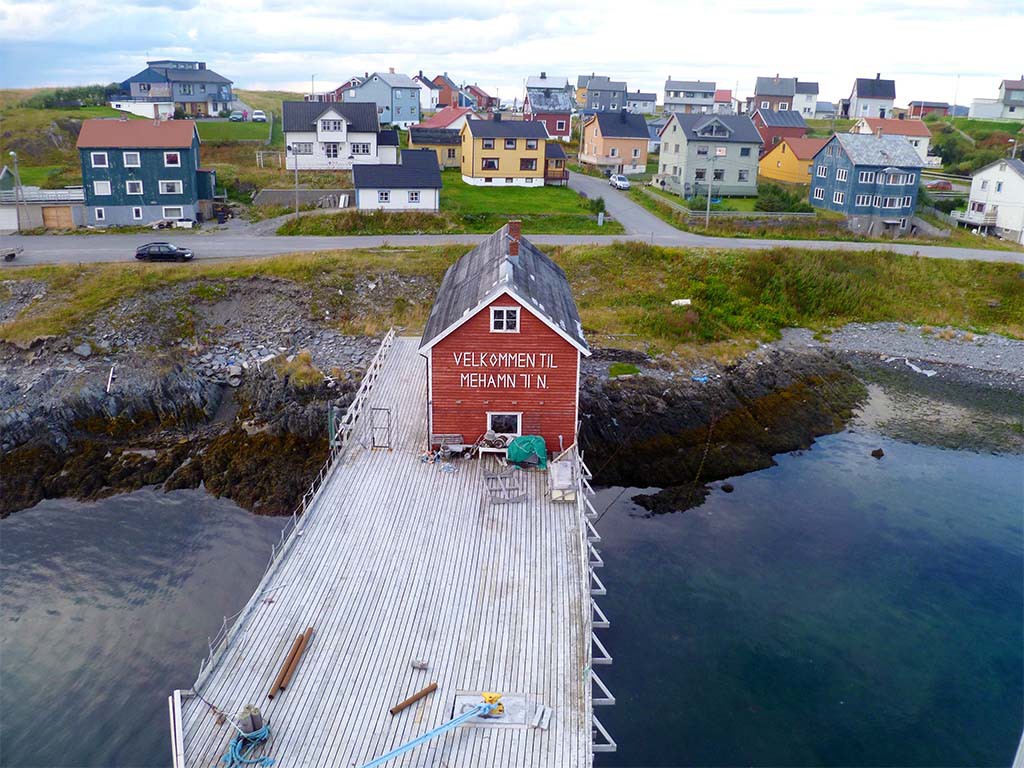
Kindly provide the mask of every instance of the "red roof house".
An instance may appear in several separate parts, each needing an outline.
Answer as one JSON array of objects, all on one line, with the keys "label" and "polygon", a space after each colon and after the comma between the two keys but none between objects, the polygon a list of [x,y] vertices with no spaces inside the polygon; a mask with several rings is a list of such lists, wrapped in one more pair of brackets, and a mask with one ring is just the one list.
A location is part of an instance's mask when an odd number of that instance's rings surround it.
[{"label": "red roof house", "polygon": [[762,140],[761,157],[765,155],[784,138],[802,138],[807,134],[808,130],[806,123],[800,113],[794,110],[786,110],[780,111],[768,109],[757,109],[751,118]]},{"label": "red roof house", "polygon": [[462,125],[468,120],[474,120],[479,119],[472,109],[465,107],[453,107],[449,106],[443,108],[430,118],[419,123],[414,127],[423,128],[456,129],[461,129]]},{"label": "red roof house", "polygon": [[476,101],[477,108],[489,111],[499,109],[500,107],[500,101],[497,97],[493,97],[488,94],[476,84],[465,86],[464,90],[468,91]]}]

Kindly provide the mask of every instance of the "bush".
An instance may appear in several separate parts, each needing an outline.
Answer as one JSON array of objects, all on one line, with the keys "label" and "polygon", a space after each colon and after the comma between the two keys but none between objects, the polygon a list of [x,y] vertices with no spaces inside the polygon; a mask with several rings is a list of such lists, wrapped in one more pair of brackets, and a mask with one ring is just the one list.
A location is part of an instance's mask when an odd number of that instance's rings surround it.
[{"label": "bush", "polygon": [[932,206],[936,209],[944,213],[948,214],[955,210],[966,208],[967,200],[963,197],[949,198],[936,200]]},{"label": "bush", "polygon": [[183,109],[179,107],[175,107],[173,115],[174,119],[185,119],[185,113]]},{"label": "bush", "polygon": [[589,200],[588,205],[589,208],[592,213],[597,214],[604,212],[606,209],[606,204],[602,196]]},{"label": "bush", "polygon": [[798,195],[789,191],[778,185],[765,183],[759,185],[757,199],[754,205],[755,211],[774,212],[812,212],[813,208]]},{"label": "bush", "polygon": [[86,106],[104,106],[113,98],[123,91],[119,83],[111,83],[105,86],[99,84],[63,88],[37,93],[22,102],[20,106],[39,109],[72,108]]}]

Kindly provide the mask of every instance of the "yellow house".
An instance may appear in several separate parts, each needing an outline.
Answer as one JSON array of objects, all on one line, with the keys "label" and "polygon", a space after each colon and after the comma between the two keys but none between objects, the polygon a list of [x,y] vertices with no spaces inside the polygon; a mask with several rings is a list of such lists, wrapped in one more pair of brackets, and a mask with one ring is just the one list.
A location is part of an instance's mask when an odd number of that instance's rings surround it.
[{"label": "yellow house", "polygon": [[464,182],[474,185],[514,186],[543,186],[545,177],[545,153],[548,136],[544,123],[539,121],[516,121],[502,120],[500,114],[495,114],[493,119],[469,121],[460,129],[461,141],[461,174]]},{"label": "yellow house", "polygon": [[623,111],[616,112],[597,112],[583,123],[579,159],[581,163],[602,167],[614,173],[625,174],[643,173],[646,169],[650,137],[646,121],[642,115]]},{"label": "yellow house", "polygon": [[830,140],[826,138],[790,138],[782,138],[759,162],[759,176],[769,179],[798,184],[811,184],[810,170],[814,156]]},{"label": "yellow house", "polygon": [[462,149],[460,130],[455,129],[422,128],[411,126],[409,132],[409,149],[429,149],[436,152],[439,166],[443,169],[461,167]]}]

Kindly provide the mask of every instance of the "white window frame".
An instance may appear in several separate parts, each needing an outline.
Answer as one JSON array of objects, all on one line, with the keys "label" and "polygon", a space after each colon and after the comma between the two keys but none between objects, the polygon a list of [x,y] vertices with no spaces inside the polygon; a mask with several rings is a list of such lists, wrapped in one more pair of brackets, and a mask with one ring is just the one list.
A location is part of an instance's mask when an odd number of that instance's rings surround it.
[{"label": "white window frame", "polygon": [[[125,168],[136,168],[141,167],[141,153],[137,151],[123,151],[123,163]],[[129,162],[129,156],[135,156],[135,162]]]},{"label": "white window frame", "polygon": [[857,194],[855,200],[855,207],[871,207],[871,194]]},{"label": "white window frame", "polygon": [[997,193],[1001,193],[1003,188],[1003,182],[1001,181],[997,181],[996,184],[995,192]]},{"label": "white window frame", "polygon": [[877,208],[882,206],[882,196],[880,195],[875,195],[874,198],[873,205]]},{"label": "white window frame", "polygon": [[845,201],[845,193],[841,191],[835,190],[833,196],[833,203],[837,205],[843,205]]},{"label": "white window frame", "polygon": [[556,131],[564,131],[566,128],[566,121],[562,120],[558,120],[556,123]]},{"label": "white window frame", "polygon": [[818,178],[827,179],[828,177],[828,170],[826,166],[822,165],[818,165],[817,168],[816,174]]},{"label": "white window frame", "polygon": [[522,412],[487,412],[487,417],[486,421],[487,431],[492,431],[492,417],[497,416],[512,416],[516,417],[517,423],[517,432],[495,432],[495,434],[522,436]]},{"label": "white window frame", "polygon": [[291,144],[293,156],[298,155],[313,155],[313,142],[295,142]]},{"label": "white window frame", "polygon": [[632,151],[632,157],[637,160],[640,156],[640,149],[638,148],[633,148]]},{"label": "white window frame", "polygon": [[875,171],[860,171],[859,174],[859,183],[874,183],[875,179]]},{"label": "white window frame", "polygon": [[136,221],[141,221],[143,218],[143,208],[139,206],[133,206],[132,209],[132,219]]},{"label": "white window frame", "polygon": [[770,101],[765,100],[761,102],[760,108],[763,109],[770,109]]},{"label": "white window frame", "polygon": [[94,217],[96,221],[106,221],[105,212],[103,207],[95,207],[94,210]]},{"label": "white window frame", "polygon": [[[163,154],[164,167],[175,167],[180,168],[182,164],[181,161],[181,151],[165,151]],[[174,163],[170,163],[168,159],[170,156],[176,156],[178,162]]]},{"label": "white window frame", "polygon": [[779,102],[779,111],[787,111],[789,110],[789,106],[788,102]]},{"label": "white window frame", "polygon": [[[109,166],[108,156],[106,152],[90,152],[90,159],[91,167],[96,168],[108,168]],[[97,164],[97,158],[102,158],[102,162]]]},{"label": "white window frame", "polygon": [[836,172],[836,182],[846,182],[848,179],[848,170],[844,168],[839,168]]},{"label": "white window frame", "polygon": [[907,182],[908,185],[914,185],[916,181],[916,174],[914,173],[910,173]]},{"label": "white window frame", "polygon": [[737,181],[741,183],[749,182],[750,171],[747,169],[739,169],[737,173]]},{"label": "white window frame", "polygon": [[[130,179],[125,181],[126,195],[144,195],[143,183],[142,180]],[[136,184],[138,185],[138,191],[134,192],[132,190],[132,185]]]},{"label": "white window frame", "polygon": [[517,139],[513,138],[505,138],[503,144],[504,150],[517,150]]},{"label": "white window frame", "polygon": [[[112,188],[110,180],[97,180],[93,182],[93,194],[96,196],[110,196],[112,193]],[[101,189],[105,189],[105,191],[101,191]],[[106,185],[104,187],[100,185]]]},{"label": "white window frame", "polygon": [[[183,194],[183,182],[180,180],[175,180],[160,180],[158,183],[158,191],[160,195],[178,195]],[[176,185],[177,191],[167,191],[163,188],[165,184]]]},{"label": "white window frame", "polygon": [[[490,332],[495,333],[520,333],[520,319],[521,318],[520,307],[508,305],[490,307]],[[510,329],[506,327],[508,320],[508,312],[514,313],[514,328]],[[496,327],[496,311],[502,311],[501,328]]]},{"label": "white window frame", "polygon": [[421,192],[418,190],[409,190],[407,193],[407,202],[411,204],[417,204],[421,202]]},{"label": "white window frame", "polygon": [[322,142],[322,144],[324,155],[327,159],[338,159],[340,155],[339,144],[338,142]]},{"label": "white window frame", "polygon": [[905,196],[903,199],[903,207],[911,207],[913,203],[913,196]]},{"label": "white window frame", "polygon": [[982,180],[980,188],[982,191],[987,190],[988,186],[988,181],[986,180]]},{"label": "white window frame", "polygon": [[494,149],[495,145],[494,142],[494,138],[481,138],[481,143],[482,149]]},{"label": "white window frame", "polygon": [[618,148],[614,146],[610,148],[609,155],[610,157],[614,158],[618,157]]},{"label": "white window frame", "polygon": [[815,187],[813,194],[813,199],[815,200],[824,201],[824,188],[820,187]]},{"label": "white window frame", "polygon": [[[162,218],[167,219],[175,219],[184,218],[184,210],[183,206],[162,206]],[[175,210],[179,211],[179,215],[175,216],[169,215],[168,212],[170,210]]]},{"label": "white window frame", "polygon": [[[500,165],[499,158],[481,158],[481,171],[497,171],[500,169]],[[486,163],[493,163],[493,167],[487,167]]]},{"label": "white window frame", "polygon": [[378,204],[390,203],[390,190],[378,190],[378,194],[377,199]]}]

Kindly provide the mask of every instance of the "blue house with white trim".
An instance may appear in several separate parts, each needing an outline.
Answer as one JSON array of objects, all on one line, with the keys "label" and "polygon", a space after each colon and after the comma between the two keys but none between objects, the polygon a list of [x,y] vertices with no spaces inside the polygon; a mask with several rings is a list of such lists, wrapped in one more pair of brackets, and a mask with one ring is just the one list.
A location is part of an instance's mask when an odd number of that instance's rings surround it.
[{"label": "blue house with white trim", "polygon": [[371,102],[377,105],[379,123],[404,128],[420,122],[420,86],[416,81],[404,74],[397,74],[392,70],[386,73],[382,72],[369,73],[361,84],[350,86],[348,90],[344,91],[342,101],[349,102]]},{"label": "blue house with white trim", "polygon": [[815,154],[811,167],[810,204],[814,207],[846,214],[851,230],[864,234],[904,234],[909,232],[916,207],[922,162],[918,153],[906,138],[900,136],[849,134],[836,134]]}]

